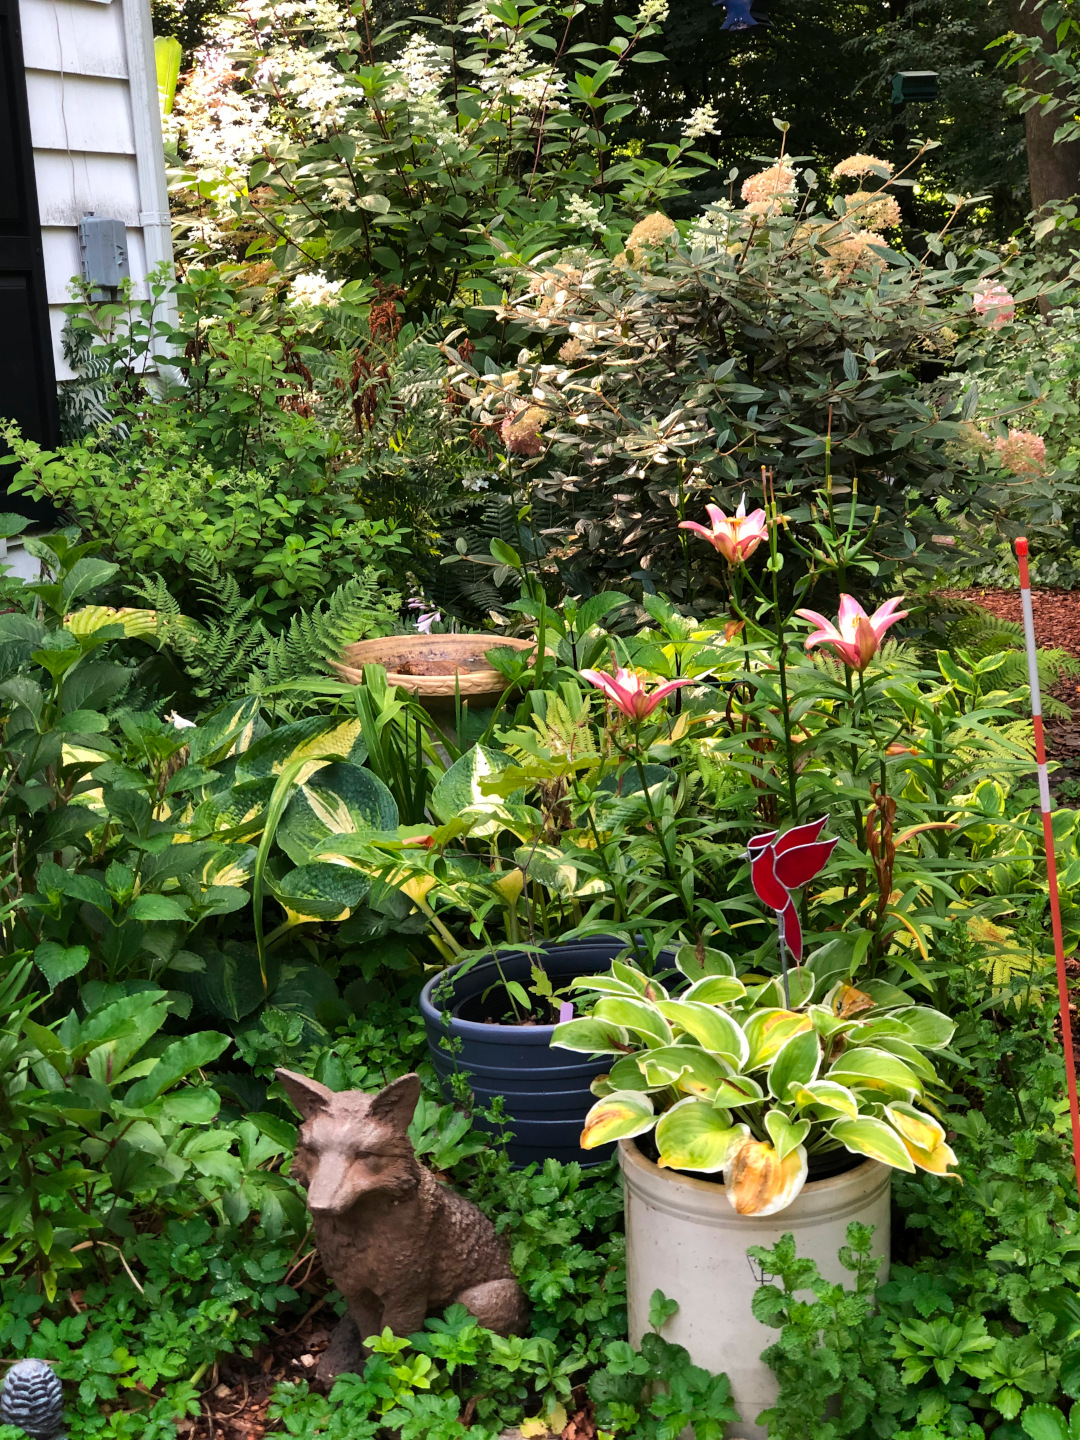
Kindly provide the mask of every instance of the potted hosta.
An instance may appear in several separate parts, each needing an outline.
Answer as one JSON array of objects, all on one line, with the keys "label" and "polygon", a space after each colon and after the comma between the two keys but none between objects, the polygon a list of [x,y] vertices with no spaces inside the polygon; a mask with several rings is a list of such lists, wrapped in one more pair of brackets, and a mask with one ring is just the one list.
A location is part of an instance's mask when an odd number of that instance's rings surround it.
[{"label": "potted hosta", "polygon": [[630,964],[616,961],[608,974],[574,982],[596,997],[581,1015],[556,1026],[551,1044],[560,1049],[613,1057],[607,1073],[597,1079],[581,1142],[587,1148],[617,1140],[625,1182],[631,1340],[647,1330],[649,1297],[658,1288],[680,1304],[667,1337],[687,1347],[696,1363],[729,1374],[744,1436],[762,1435],[752,1422],[776,1396],[772,1374],[758,1357],[775,1336],[751,1317],[751,1301],[758,1282],[745,1256],[749,1245],[773,1245],[784,1232],[793,1232],[799,1253],[813,1258],[827,1279],[849,1279],[836,1258],[851,1220],[873,1225],[883,1275],[888,1265],[890,1181],[893,1169],[946,1174],[955,1161],[934,1111],[937,1080],[931,1057],[949,1043],[954,1027],[949,1018],[879,981],[857,986],[808,964],[787,971],[788,956],[801,961],[802,939],[791,891],[819,870],[832,843],[820,841],[821,822],[750,843],[754,888],[782,920],[781,975],[737,976],[731,959],[717,952],[679,952],[677,981],[647,976]]}]

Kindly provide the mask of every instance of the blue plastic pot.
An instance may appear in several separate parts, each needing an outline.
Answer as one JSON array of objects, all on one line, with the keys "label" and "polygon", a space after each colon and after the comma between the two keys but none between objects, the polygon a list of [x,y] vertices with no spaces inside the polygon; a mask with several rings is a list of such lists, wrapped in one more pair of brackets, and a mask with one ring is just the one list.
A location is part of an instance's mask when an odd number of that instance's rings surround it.
[{"label": "blue plastic pot", "polygon": [[[445,1094],[450,1097],[449,1077],[455,1069],[465,1074],[479,1108],[487,1109],[496,1097],[502,1097],[509,1132],[508,1156],[516,1168],[549,1158],[589,1166],[608,1158],[614,1147],[585,1151],[578,1145],[584,1119],[595,1098],[590,1091],[591,1080],[610,1069],[611,1056],[594,1058],[549,1046],[555,1026],[498,1024],[485,1020],[485,994],[491,990],[490,1009],[498,1014],[503,1008],[502,977],[528,985],[534,956],[510,952],[495,960],[483,960],[465,971],[458,965],[428,981],[420,997],[431,1059]],[[557,991],[574,977],[605,972],[626,947],[621,941],[600,939],[546,947],[543,965]],[[478,1116],[477,1127],[491,1131],[494,1127]],[[450,1051],[440,1043],[448,1037],[452,1043]]]}]

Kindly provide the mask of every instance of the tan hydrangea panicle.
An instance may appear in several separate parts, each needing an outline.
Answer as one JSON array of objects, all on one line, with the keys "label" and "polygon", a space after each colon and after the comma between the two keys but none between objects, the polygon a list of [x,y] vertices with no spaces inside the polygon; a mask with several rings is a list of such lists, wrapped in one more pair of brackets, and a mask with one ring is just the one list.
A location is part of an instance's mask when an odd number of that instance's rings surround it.
[{"label": "tan hydrangea panicle", "polygon": [[892,162],[868,154],[858,153],[839,162],[833,169],[831,173],[833,179],[848,178],[860,178],[864,176],[878,174],[884,171],[888,176],[892,176],[894,169]]},{"label": "tan hydrangea panicle", "polygon": [[1011,428],[1006,436],[997,438],[994,443],[996,452],[1003,465],[1019,478],[1030,479],[1046,472],[1046,453],[1045,440],[1036,433]]},{"label": "tan hydrangea panicle", "polygon": [[898,201],[891,195],[859,190],[846,198],[846,218],[866,230],[877,232],[898,227],[901,222],[901,211]]},{"label": "tan hydrangea panicle", "polygon": [[[747,202],[747,210],[752,214],[763,214],[778,213],[784,204],[793,198],[796,182],[796,172],[784,159],[773,166],[749,176],[743,183],[740,194],[743,200]],[[761,208],[769,206],[775,208]]]},{"label": "tan hydrangea panicle", "polygon": [[830,276],[848,274],[857,269],[880,268],[885,264],[884,258],[876,253],[871,247],[887,248],[877,233],[870,230],[858,230],[844,235],[842,239],[824,242],[830,254],[824,265],[825,273]]},{"label": "tan hydrangea panicle", "polygon": [[529,406],[502,420],[499,433],[508,453],[521,456],[534,456],[542,452],[544,443],[539,431],[547,413],[539,406]]}]

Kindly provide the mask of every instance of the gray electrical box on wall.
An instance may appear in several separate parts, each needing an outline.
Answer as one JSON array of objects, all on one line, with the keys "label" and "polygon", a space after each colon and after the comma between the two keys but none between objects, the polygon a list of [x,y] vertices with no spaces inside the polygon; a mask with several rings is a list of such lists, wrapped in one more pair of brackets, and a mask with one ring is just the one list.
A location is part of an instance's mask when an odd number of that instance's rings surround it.
[{"label": "gray electrical box on wall", "polygon": [[83,278],[91,288],[90,299],[96,303],[106,303],[117,299],[122,282],[129,274],[126,226],[122,221],[87,213],[80,222],[79,233]]}]

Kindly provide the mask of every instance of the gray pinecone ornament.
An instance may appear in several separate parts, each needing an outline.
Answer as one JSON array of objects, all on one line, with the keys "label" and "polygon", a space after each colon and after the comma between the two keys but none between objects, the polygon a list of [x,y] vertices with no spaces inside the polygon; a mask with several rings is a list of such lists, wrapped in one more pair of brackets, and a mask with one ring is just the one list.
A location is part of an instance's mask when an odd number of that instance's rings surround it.
[{"label": "gray pinecone ornament", "polygon": [[0,1422],[20,1428],[35,1440],[54,1440],[61,1432],[63,1399],[61,1382],[47,1362],[37,1359],[23,1359],[11,1365],[0,1389]]}]

